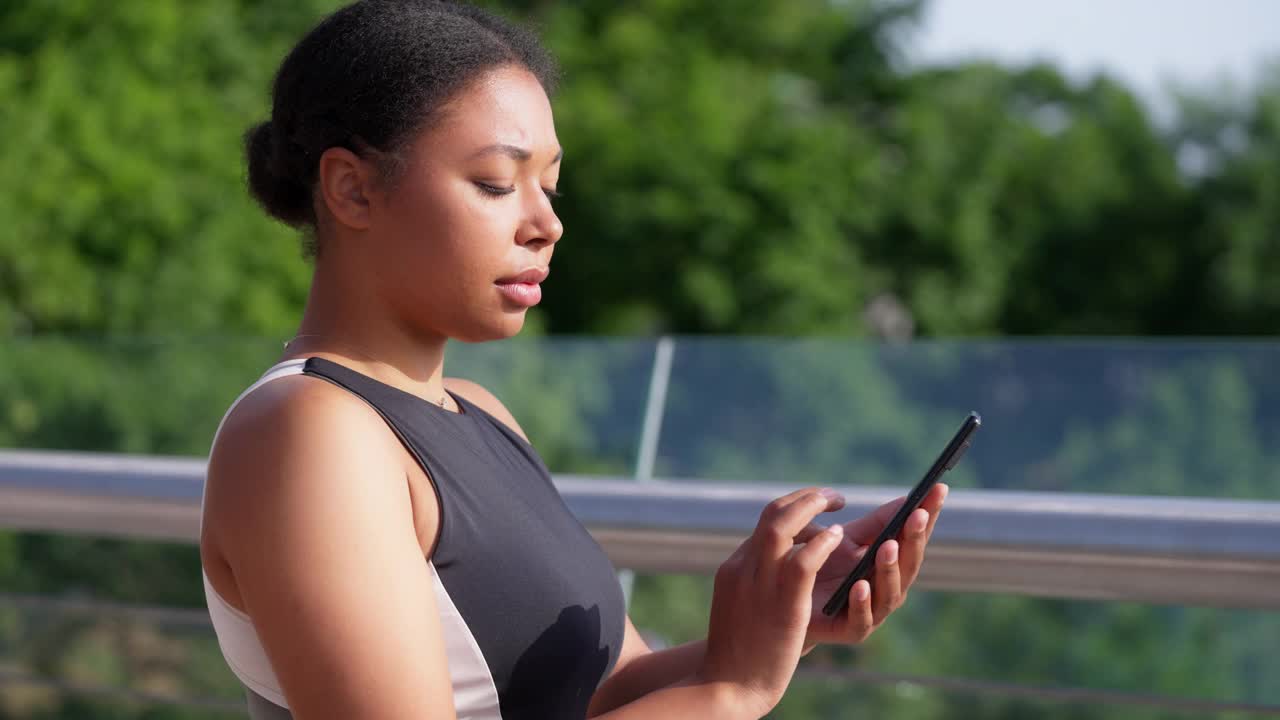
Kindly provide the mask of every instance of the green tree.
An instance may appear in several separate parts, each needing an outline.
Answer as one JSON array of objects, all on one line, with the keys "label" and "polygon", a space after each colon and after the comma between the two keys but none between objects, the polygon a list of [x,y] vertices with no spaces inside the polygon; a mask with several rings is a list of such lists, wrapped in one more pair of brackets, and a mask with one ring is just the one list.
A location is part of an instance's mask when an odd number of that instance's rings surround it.
[{"label": "green tree", "polygon": [[[882,292],[901,298],[925,336],[1025,334],[1274,334],[1280,295],[1280,70],[1256,94],[1224,99],[1208,92],[1186,93],[1172,131],[1159,129],[1130,91],[1106,75],[1073,81],[1051,66],[1005,67],[982,63],[915,69],[902,65],[899,40],[920,14],[920,2],[793,0],[766,4],[654,0],[554,3],[514,0],[496,6],[537,22],[567,71],[555,108],[566,155],[561,210],[568,231],[531,334],[694,333],[855,336],[864,332],[863,307]],[[223,410],[270,360],[299,317],[309,275],[293,232],[266,219],[244,192],[240,133],[267,113],[269,76],[291,43],[339,0],[111,3],[34,0],[0,5],[0,138],[0,445],[203,455]],[[1242,497],[1274,493],[1276,395],[1257,368],[1266,355],[1135,361],[1148,383],[1136,394],[1078,396],[1088,372],[1108,373],[1134,357],[1034,356],[1028,372],[1002,347],[901,354],[799,343],[788,347],[707,342],[674,380],[665,469],[704,476],[855,480],[900,484],[971,397],[1016,404],[1018,384],[1049,388],[1009,418],[1000,464],[972,455],[962,481],[1001,486],[1206,493],[1205,478],[1231,478],[1218,492]],[[815,662],[1036,683],[1063,682],[1274,702],[1276,618],[1263,614],[922,593],[865,648],[817,655]],[[625,472],[632,456],[651,346],[625,342],[610,346],[513,344],[452,352],[449,372],[479,379],[505,398],[554,469]],[[0,533],[0,588],[33,592],[72,590],[131,601],[200,605],[193,548]],[[788,698],[777,717],[838,716],[888,707],[912,717],[1133,717],[1132,710],[1083,710],[904,689],[883,690],[805,681]],[[637,584],[637,621],[676,640],[697,635],[705,618],[705,578],[644,578]],[[41,666],[56,669],[102,652],[84,637],[66,633]],[[73,699],[47,716],[142,716]],[[1051,405],[1060,415],[1031,423]],[[190,651],[209,663],[210,647]]]},{"label": "green tree", "polygon": [[239,333],[284,335],[294,322],[305,295],[308,275],[291,232],[266,220],[244,192],[240,137],[244,127],[264,114],[270,74],[287,47],[331,2],[290,3],[286,11],[272,3],[102,3],[40,0],[0,5],[0,133],[6,148],[0,167],[0,212],[7,220],[0,229],[0,333],[218,334]]}]

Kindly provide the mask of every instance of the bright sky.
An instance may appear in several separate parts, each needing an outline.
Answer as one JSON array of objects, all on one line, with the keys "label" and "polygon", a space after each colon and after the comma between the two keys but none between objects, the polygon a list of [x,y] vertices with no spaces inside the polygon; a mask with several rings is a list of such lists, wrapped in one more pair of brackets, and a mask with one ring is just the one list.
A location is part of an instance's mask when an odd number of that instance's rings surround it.
[{"label": "bright sky", "polygon": [[1280,0],[928,0],[924,25],[910,46],[912,62],[942,61],[978,55],[1013,62],[1025,62],[1038,57],[1052,59],[1074,75],[1104,69],[1125,79],[1140,93],[1152,99],[1160,95],[1165,79],[1201,85],[1229,78],[1246,88],[1252,85],[1264,60],[1280,60]]}]

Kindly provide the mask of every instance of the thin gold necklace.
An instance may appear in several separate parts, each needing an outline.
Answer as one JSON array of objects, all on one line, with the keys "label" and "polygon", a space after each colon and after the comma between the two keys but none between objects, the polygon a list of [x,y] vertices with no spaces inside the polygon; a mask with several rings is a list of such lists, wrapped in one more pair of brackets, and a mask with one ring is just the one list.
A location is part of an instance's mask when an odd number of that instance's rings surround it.
[{"label": "thin gold necklace", "polygon": [[[329,336],[318,334],[299,334],[290,339],[283,342],[283,349],[288,350],[289,346],[296,340],[307,337],[329,337]],[[427,402],[433,402],[442,409],[447,409],[447,399],[448,395],[446,390],[446,394],[441,396],[440,400]],[[359,357],[372,362],[377,362],[360,353],[354,353]]]}]

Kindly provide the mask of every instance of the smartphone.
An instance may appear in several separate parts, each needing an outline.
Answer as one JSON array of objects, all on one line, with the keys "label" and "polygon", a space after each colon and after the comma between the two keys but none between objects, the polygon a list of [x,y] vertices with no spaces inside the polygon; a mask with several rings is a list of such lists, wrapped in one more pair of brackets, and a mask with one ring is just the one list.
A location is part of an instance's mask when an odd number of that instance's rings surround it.
[{"label": "smartphone", "polygon": [[852,586],[859,580],[870,575],[874,565],[874,559],[881,545],[899,534],[909,515],[915,510],[946,471],[954,467],[970,445],[972,435],[981,425],[981,416],[971,411],[957,432],[923,478],[912,490],[896,514],[870,546],[864,556],[824,606],[823,613],[828,616],[833,616],[845,609]]}]

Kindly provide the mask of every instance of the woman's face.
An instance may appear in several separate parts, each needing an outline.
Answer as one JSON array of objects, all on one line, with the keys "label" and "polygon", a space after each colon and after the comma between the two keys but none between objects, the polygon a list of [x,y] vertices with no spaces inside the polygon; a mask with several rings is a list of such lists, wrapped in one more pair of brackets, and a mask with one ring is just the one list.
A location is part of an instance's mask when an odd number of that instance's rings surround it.
[{"label": "woman's face", "polygon": [[539,301],[541,283],[563,228],[549,200],[558,183],[561,149],[556,136],[550,103],[538,80],[524,68],[504,67],[487,73],[445,107],[439,120],[412,143],[399,179],[389,192],[370,198],[368,237],[376,244],[374,289],[411,333],[477,341],[509,337],[521,330],[527,310]]}]

